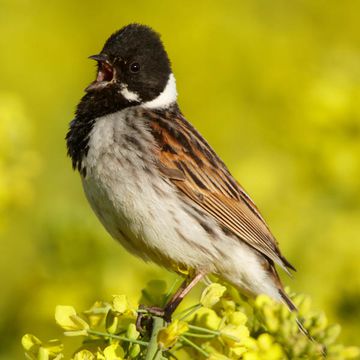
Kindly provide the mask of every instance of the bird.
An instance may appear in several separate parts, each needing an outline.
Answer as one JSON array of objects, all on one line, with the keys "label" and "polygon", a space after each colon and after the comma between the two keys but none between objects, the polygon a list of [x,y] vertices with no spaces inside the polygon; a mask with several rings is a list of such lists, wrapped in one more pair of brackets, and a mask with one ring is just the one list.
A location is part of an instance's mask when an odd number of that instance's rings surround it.
[{"label": "bird", "polygon": [[168,55],[159,34],[150,27],[142,24],[132,23],[113,33],[107,40],[100,53],[89,57],[97,62],[97,78],[88,86],[76,109],[74,120],[70,124],[66,138],[68,154],[71,159],[73,168],[79,172],[86,197],[96,215],[109,234],[131,253],[146,261],[151,261],[169,270],[188,274],[179,288],[163,308],[152,307],[153,314],[169,319],[182,300],[199,281],[209,274],[215,275],[249,295],[266,294],[276,301],[284,303],[291,311],[296,311],[296,307],[285,291],[277,270],[276,265],[289,274],[296,269],[281,253],[278,243],[257,207],[245,190],[234,178],[227,167],[206,140],[184,116],[178,104],[176,82]]}]

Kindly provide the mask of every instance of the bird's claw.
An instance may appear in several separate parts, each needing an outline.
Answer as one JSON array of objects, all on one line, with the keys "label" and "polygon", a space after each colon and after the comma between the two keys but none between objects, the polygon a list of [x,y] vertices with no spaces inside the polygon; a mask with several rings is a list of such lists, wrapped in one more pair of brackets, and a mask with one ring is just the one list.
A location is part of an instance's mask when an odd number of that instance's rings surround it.
[{"label": "bird's claw", "polygon": [[166,323],[170,323],[171,321],[171,313],[165,310],[167,309],[154,306],[147,307],[143,305],[140,305],[138,315],[136,321],[136,329],[142,334],[146,333],[147,331],[151,330],[152,326],[153,319],[152,317],[154,316],[162,318]]}]

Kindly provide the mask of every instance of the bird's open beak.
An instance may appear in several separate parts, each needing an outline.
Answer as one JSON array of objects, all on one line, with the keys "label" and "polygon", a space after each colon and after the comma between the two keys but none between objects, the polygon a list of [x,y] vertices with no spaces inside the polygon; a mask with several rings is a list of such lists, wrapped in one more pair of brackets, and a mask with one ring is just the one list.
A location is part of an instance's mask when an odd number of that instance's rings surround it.
[{"label": "bird's open beak", "polygon": [[87,92],[100,90],[106,87],[109,83],[113,82],[115,74],[115,72],[114,68],[105,54],[96,54],[98,55],[93,55],[88,58],[98,61],[99,66],[96,80],[91,83],[85,90]]}]

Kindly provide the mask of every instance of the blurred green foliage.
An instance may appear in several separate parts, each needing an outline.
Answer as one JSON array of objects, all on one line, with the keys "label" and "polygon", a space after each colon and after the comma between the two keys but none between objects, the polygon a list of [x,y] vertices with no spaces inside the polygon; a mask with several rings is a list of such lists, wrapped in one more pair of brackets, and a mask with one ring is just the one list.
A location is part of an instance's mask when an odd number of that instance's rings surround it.
[{"label": "blurred green foliage", "polygon": [[336,1],[286,0],[198,1],[83,1],[0,0],[0,239],[1,243],[0,260],[0,359],[23,358],[18,339],[29,330],[42,338],[56,337],[57,330],[49,317],[57,303],[71,303],[77,308],[86,308],[97,298],[108,298],[115,293],[127,293],[131,301],[137,302],[139,291],[150,278],[174,279],[173,275],[129,256],[107,235],[92,213],[83,196],[78,175],[73,173],[65,153],[64,135],[83,90],[95,75],[94,65],[86,57],[99,51],[110,33],[130,22],[148,23],[162,34],[172,62],[178,85],[180,106],[187,117],[202,132],[259,206],[288,258],[299,269],[294,280],[283,279],[298,292],[311,294],[316,308],[324,309],[331,320],[341,323],[343,342],[357,344],[360,333],[360,204],[360,32],[359,23],[360,3],[352,0]]},{"label": "blurred green foliage", "polygon": [[[213,282],[205,288],[198,303],[179,313],[174,313],[171,324],[165,324],[163,320],[155,317],[150,325],[138,331],[135,324],[138,305],[132,307],[124,295],[113,296],[112,302],[97,301],[90,309],[78,314],[73,306],[56,306],[55,319],[58,325],[63,329],[66,336],[76,337],[81,336],[83,340],[77,344],[77,349],[71,349],[70,355],[72,360],[154,360],[177,359],[241,360],[322,360],[324,355],[329,360],[342,360],[358,358],[360,351],[358,347],[346,347],[336,342],[341,328],[337,325],[328,325],[325,314],[312,311],[309,297],[299,295],[292,297],[299,310],[298,317],[312,337],[312,341],[301,333],[296,323],[296,314],[289,312],[285,305],[280,305],[264,295],[260,295],[253,301],[241,298],[236,289]],[[57,360],[69,358],[64,355],[64,344],[58,339],[43,342],[33,335],[27,334],[21,339],[27,360]],[[166,290],[166,285],[162,287],[156,286],[159,282],[152,281],[145,291],[149,297],[161,299],[170,295]],[[155,305],[164,305],[162,300]],[[148,321],[150,316],[145,313]]]}]

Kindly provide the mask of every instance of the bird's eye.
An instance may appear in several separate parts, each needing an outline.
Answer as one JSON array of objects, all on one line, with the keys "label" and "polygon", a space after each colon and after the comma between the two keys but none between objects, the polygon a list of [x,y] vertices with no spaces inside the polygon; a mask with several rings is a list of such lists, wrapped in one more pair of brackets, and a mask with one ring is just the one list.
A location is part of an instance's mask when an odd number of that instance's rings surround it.
[{"label": "bird's eye", "polygon": [[138,73],[140,70],[140,64],[136,62],[135,62],[131,64],[130,65],[130,71],[133,73]]}]

